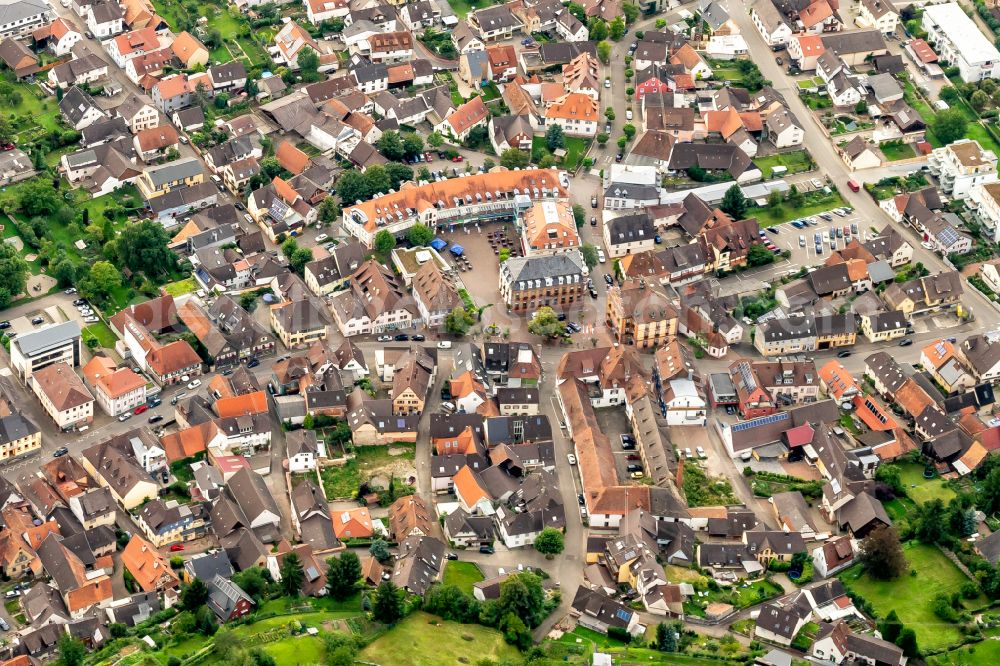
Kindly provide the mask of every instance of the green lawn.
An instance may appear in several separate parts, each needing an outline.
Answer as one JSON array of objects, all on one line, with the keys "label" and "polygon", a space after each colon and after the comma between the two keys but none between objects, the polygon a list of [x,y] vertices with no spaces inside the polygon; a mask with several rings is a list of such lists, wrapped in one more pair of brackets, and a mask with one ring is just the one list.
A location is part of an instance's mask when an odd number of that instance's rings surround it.
[{"label": "green lawn", "polygon": [[401,459],[414,460],[414,449],[412,445],[393,445],[394,449],[407,447],[407,451],[397,456],[389,455],[389,446],[360,446],[355,448],[355,458],[341,467],[329,467],[324,469],[321,474],[327,497],[331,500],[337,498],[353,498],[357,492],[360,482],[377,474],[387,465]]},{"label": "green lawn", "polygon": [[21,83],[10,83],[21,96],[21,103],[12,109],[6,108],[4,112],[16,133],[17,143],[21,143],[36,138],[38,133],[42,131],[48,132],[64,129],[57,101],[52,97],[46,96],[35,84]]},{"label": "green lawn", "polygon": [[909,159],[917,156],[912,144],[905,143],[882,143],[879,148],[888,162]]},{"label": "green lawn", "polygon": [[485,659],[500,661],[505,659],[518,660],[519,654],[515,648],[505,643],[502,636],[498,631],[478,625],[466,625],[445,621],[423,612],[415,612],[391,630],[367,646],[359,655],[359,660],[376,663],[382,666],[439,666],[443,664],[474,664]]},{"label": "green lawn", "polygon": [[747,214],[757,218],[761,227],[771,226],[799,218],[813,215],[846,205],[838,191],[834,191],[829,195],[823,195],[815,196],[805,195],[805,205],[795,209],[786,203],[779,208],[769,207],[751,209]]},{"label": "green lawn", "polygon": [[109,349],[113,349],[117,341],[117,337],[104,322],[99,322],[85,327],[82,332],[82,336],[85,342],[89,338],[95,338],[100,346]]},{"label": "green lawn", "polygon": [[[575,137],[565,136],[565,145],[566,155],[563,159],[561,166],[569,170],[573,170],[579,165],[580,161],[590,145],[590,140],[580,137]],[[546,145],[545,136],[534,136],[532,144],[532,148],[533,160],[535,155],[541,156],[549,153]]]},{"label": "green lawn", "polygon": [[773,168],[779,166],[783,166],[787,168],[787,172],[783,175],[788,175],[808,171],[813,165],[808,153],[804,150],[787,153],[773,155],[754,159],[754,163],[761,169],[763,176],[765,180],[770,178]]},{"label": "green lawn", "polygon": [[[915,576],[906,574],[893,581],[878,581],[864,575],[860,566],[851,567],[840,575],[841,580],[851,590],[865,598],[871,604],[880,617],[885,617],[891,610],[895,610],[904,624],[916,631],[920,648],[928,650],[939,650],[959,643],[963,636],[958,626],[942,622],[932,611],[932,601],[936,595],[943,593],[949,595],[958,592],[960,586],[969,579],[936,547],[908,541],[903,547],[908,564],[908,569],[916,572]],[[982,597],[965,603],[974,608],[986,603]]]},{"label": "green lawn", "polygon": [[188,278],[164,285],[163,288],[168,294],[175,297],[192,293],[198,290],[199,288],[198,284],[194,278]]},{"label": "green lawn", "polygon": [[927,657],[926,661],[931,666],[960,666],[991,665],[1000,663],[1000,640],[986,640],[981,642],[937,655]]},{"label": "green lawn", "polygon": [[485,578],[476,564],[471,562],[447,561],[443,576],[443,583],[447,585],[454,585],[458,587],[468,594],[472,594],[474,584],[481,581]]},{"label": "green lawn", "polygon": [[923,478],[923,466],[913,463],[903,463],[896,465],[900,470],[900,476],[909,498],[920,504],[933,499],[940,499],[946,504],[956,496],[955,492],[946,486],[945,480],[937,476],[931,479]]},{"label": "green lawn", "polygon": [[464,19],[470,13],[478,9],[491,6],[493,3],[489,0],[451,0],[449,3],[453,11],[460,19]]}]

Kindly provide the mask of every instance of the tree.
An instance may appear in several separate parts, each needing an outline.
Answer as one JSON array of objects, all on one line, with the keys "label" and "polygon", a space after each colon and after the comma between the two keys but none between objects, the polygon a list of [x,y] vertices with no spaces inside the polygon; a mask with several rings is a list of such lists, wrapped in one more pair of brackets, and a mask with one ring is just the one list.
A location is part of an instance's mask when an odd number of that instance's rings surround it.
[{"label": "tree", "polygon": [[341,645],[327,652],[326,666],[352,666],[355,664],[356,650],[347,645]]},{"label": "tree", "polygon": [[304,579],[304,571],[300,559],[296,553],[292,552],[286,554],[283,559],[280,566],[281,585],[283,593],[287,596],[298,596],[301,590]]},{"label": "tree", "polygon": [[49,275],[56,279],[61,287],[66,287],[73,285],[76,280],[76,265],[66,255],[62,255],[49,264]]},{"label": "tree", "polygon": [[407,231],[407,239],[411,246],[418,247],[427,246],[434,240],[434,231],[422,223],[416,223]]},{"label": "tree", "polygon": [[565,137],[562,127],[558,124],[554,124],[549,126],[546,132],[545,137],[546,146],[549,151],[553,152],[558,149],[565,147]]},{"label": "tree", "polygon": [[720,209],[735,220],[743,219],[747,209],[749,206],[749,202],[743,193],[739,185],[734,184],[727,189],[720,204]]},{"label": "tree", "polygon": [[897,646],[901,648],[905,656],[912,658],[919,656],[919,650],[916,635],[914,630],[910,628],[904,627],[896,641]]},{"label": "tree", "polygon": [[774,262],[775,254],[759,243],[755,243],[750,246],[747,255],[747,264],[751,267],[763,266]]},{"label": "tree", "polygon": [[575,225],[578,227],[582,227],[586,221],[586,211],[582,205],[576,204],[572,206],[572,210],[574,218]]},{"label": "tree", "polygon": [[387,562],[391,557],[387,543],[384,539],[378,538],[373,539],[369,549],[371,556],[381,563]]},{"label": "tree", "polygon": [[87,651],[85,645],[80,641],[75,639],[67,633],[63,633],[59,640],[58,647],[61,666],[82,666]]},{"label": "tree", "polygon": [[318,71],[320,60],[318,53],[310,47],[307,46],[302,48],[297,57],[297,61],[301,78],[305,82],[314,82],[319,80],[321,75]]},{"label": "tree", "polygon": [[768,194],[767,203],[768,207],[774,209],[780,209],[783,202],[783,196],[781,192],[777,190],[773,190]]},{"label": "tree", "polygon": [[678,644],[676,627],[667,625],[661,622],[656,626],[656,647],[659,651],[666,652],[676,652],[678,648]]},{"label": "tree", "polygon": [[596,140],[599,145],[603,146],[607,143],[610,138],[609,134],[602,132],[596,136]]},{"label": "tree", "polygon": [[879,526],[861,541],[859,559],[865,571],[875,579],[884,580],[889,580],[897,577],[906,569],[907,563],[903,553],[897,531],[892,527]]},{"label": "tree", "polygon": [[388,170],[389,165],[383,166],[377,164],[368,167],[364,173],[365,180],[369,194],[369,198],[378,193],[386,193],[393,185],[392,178]]},{"label": "tree", "polygon": [[552,338],[560,336],[564,332],[565,327],[551,307],[543,306],[537,310],[535,316],[528,322],[528,329],[530,333],[548,338]]},{"label": "tree", "polygon": [[512,613],[507,613],[501,620],[499,628],[503,633],[506,642],[517,647],[521,650],[526,650],[532,645],[532,636],[524,622],[521,618]]},{"label": "tree", "polygon": [[387,230],[383,229],[378,232],[375,237],[373,246],[376,253],[381,257],[388,257],[389,253],[396,247],[396,240],[394,235]]},{"label": "tree", "polygon": [[502,153],[500,157],[500,164],[506,168],[511,169],[526,168],[530,162],[530,155],[526,152],[517,148],[509,148]]},{"label": "tree", "polygon": [[26,285],[26,278],[29,268],[26,262],[14,247],[4,242],[0,246],[0,308],[6,308],[14,297],[24,292]]},{"label": "tree", "polygon": [[561,530],[550,527],[545,527],[534,540],[534,546],[537,551],[550,559],[554,556],[562,553],[564,549],[564,536]]},{"label": "tree", "polygon": [[[398,190],[401,183],[408,181],[413,179],[413,169],[401,163],[391,162],[382,167],[388,180],[388,187]],[[374,165],[367,170],[370,172],[378,165]],[[375,190],[379,192],[384,190]],[[375,184],[370,182],[370,185]]]},{"label": "tree", "polygon": [[391,581],[383,581],[377,589],[372,612],[375,620],[384,624],[391,625],[396,623],[403,615],[402,601],[400,600],[397,588]]},{"label": "tree", "polygon": [[903,624],[899,619],[895,610],[893,608],[879,626],[879,629],[883,639],[894,643],[898,638],[903,628]]},{"label": "tree", "polygon": [[792,184],[787,192],[785,196],[785,201],[794,208],[798,208],[802,206],[803,202],[803,196],[795,184]]},{"label": "tree", "polygon": [[983,111],[990,101],[990,96],[982,90],[977,90],[969,97],[969,102],[973,109],[978,113]]},{"label": "tree", "polygon": [[379,152],[390,161],[397,161],[403,158],[405,153],[404,143],[399,133],[393,130],[389,130],[382,134],[376,143]]},{"label": "tree", "polygon": [[19,199],[18,203],[20,211],[27,217],[46,216],[51,214],[58,210],[62,205],[61,199],[49,180],[43,179],[35,179],[28,181],[19,188]]},{"label": "tree", "polygon": [[587,24],[587,19],[584,7],[577,3],[571,2],[567,7],[568,11],[582,23]]},{"label": "tree", "polygon": [[267,591],[270,580],[270,575],[266,570],[259,567],[251,567],[233,575],[232,580],[249,595],[257,601],[261,600]]},{"label": "tree", "polygon": [[631,141],[634,137],[636,133],[636,128],[633,124],[627,123],[621,128],[627,140]]},{"label": "tree", "polygon": [[423,152],[424,144],[423,138],[414,133],[411,132],[404,135],[402,141],[404,156],[411,157]]},{"label": "tree", "polygon": [[639,7],[630,3],[624,3],[622,7],[622,12],[623,12],[626,24],[631,25],[636,21],[640,13]]},{"label": "tree", "polygon": [[475,623],[479,622],[480,606],[478,600],[463,591],[455,585],[443,584],[432,586],[425,595],[422,608],[426,611],[439,616],[446,620],[464,623]]},{"label": "tree", "polygon": [[586,265],[587,265],[588,269],[593,270],[599,262],[597,249],[592,243],[584,243],[581,247],[581,252]]},{"label": "tree", "polygon": [[608,25],[604,19],[595,16],[590,18],[587,22],[587,25],[590,39],[598,42],[607,38],[609,33]]},{"label": "tree", "polygon": [[199,578],[194,578],[191,583],[182,590],[181,597],[181,605],[184,610],[193,611],[207,602],[209,595],[209,591],[204,581]]},{"label": "tree", "polygon": [[888,464],[879,466],[876,472],[876,480],[888,486],[896,496],[905,494],[905,488],[902,482],[899,467],[895,465]]},{"label": "tree", "polygon": [[357,202],[365,201],[371,198],[371,194],[368,188],[368,180],[366,179],[365,174],[360,171],[351,169],[342,173],[336,183],[338,193],[344,205],[353,205]]},{"label": "tree", "polygon": [[942,499],[934,499],[917,506],[917,513],[913,521],[915,536],[921,541],[928,544],[938,543],[945,534],[945,508]]},{"label": "tree", "polygon": [[343,600],[349,597],[354,593],[357,583],[361,577],[362,570],[359,558],[353,551],[346,551],[338,557],[332,557],[328,559],[327,584],[330,596],[339,600]]},{"label": "tree", "polygon": [[457,306],[445,316],[444,324],[444,328],[447,333],[460,336],[464,336],[470,329],[475,322],[474,318],[463,306]]},{"label": "tree", "polygon": [[342,216],[342,211],[341,207],[333,197],[327,196],[321,202],[318,209],[318,217],[320,221],[328,224],[336,222]]},{"label": "tree", "polygon": [[617,143],[618,148],[623,151],[628,144],[628,140],[626,136],[622,136],[618,138]]},{"label": "tree", "polygon": [[610,23],[608,34],[615,41],[620,41],[625,34],[626,26],[624,16],[619,15]]},{"label": "tree", "polygon": [[433,148],[438,148],[444,144],[444,138],[439,132],[435,131],[429,135],[427,140],[427,144]]},{"label": "tree", "polygon": [[102,296],[107,296],[115,289],[121,285],[121,275],[117,268],[111,263],[107,261],[97,261],[91,266],[88,279],[91,286],[96,293]]},{"label": "tree", "polygon": [[965,136],[967,125],[967,119],[960,109],[955,108],[951,108],[939,112],[931,121],[931,128],[934,134],[942,144],[949,144]]},{"label": "tree", "polygon": [[603,41],[599,41],[597,44],[597,52],[599,58],[603,64],[608,65],[610,61],[611,47],[610,43]]},{"label": "tree", "polygon": [[500,597],[498,601],[500,618],[509,613],[523,620],[529,628],[537,627],[545,617],[545,596],[540,579],[535,573],[525,572],[511,575],[501,584]]},{"label": "tree", "polygon": [[13,143],[15,133],[12,126],[6,116],[0,116],[0,143],[5,144]]},{"label": "tree", "polygon": [[177,255],[167,247],[171,239],[161,224],[150,219],[146,219],[134,224],[127,225],[114,241],[114,253],[120,266],[129,268],[133,272],[142,272],[151,277],[164,277],[177,269]]}]

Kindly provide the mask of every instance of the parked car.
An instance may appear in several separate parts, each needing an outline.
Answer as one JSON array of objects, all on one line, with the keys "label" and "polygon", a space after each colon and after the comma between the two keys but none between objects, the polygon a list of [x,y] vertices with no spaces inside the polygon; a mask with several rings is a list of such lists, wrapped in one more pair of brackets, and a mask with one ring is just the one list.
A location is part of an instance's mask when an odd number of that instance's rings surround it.
[{"label": "parked car", "polygon": [[567,459],[569,464],[572,466],[576,465],[577,461],[575,455],[571,453],[567,455]]},{"label": "parked car", "polygon": [[591,207],[595,209],[598,207],[598,200],[596,195],[595,195],[591,197]]},{"label": "parked car", "polygon": [[697,455],[700,459],[704,459],[708,457],[703,447],[699,446],[697,447],[696,448]]},{"label": "parked car", "polygon": [[390,335],[384,334],[379,336],[378,335],[377,341],[382,342],[391,342],[394,338]]},{"label": "parked car", "polygon": [[11,323],[8,321],[3,321],[1,322],[0,323],[0,330],[5,330],[11,327]]},{"label": "parked car", "polygon": [[402,333],[394,336],[395,341],[407,341],[411,338],[408,334]]},{"label": "parked car", "polygon": [[54,457],[60,457],[67,454],[68,452],[68,448],[64,446],[56,449],[53,454]]},{"label": "parked car", "polygon": [[89,315],[84,317],[84,322],[89,324],[91,323],[95,323],[99,322],[99,318],[93,315]]},{"label": "parked car", "polygon": [[604,276],[605,282],[606,282],[608,286],[612,286],[614,283],[614,281],[611,275],[605,272]]},{"label": "parked car", "polygon": [[131,418],[132,414],[131,412],[125,412],[118,417],[118,421],[123,422],[127,421]]},{"label": "parked car", "polygon": [[899,342],[899,346],[909,346],[913,344],[913,340],[909,338],[905,338]]},{"label": "parked car", "polygon": [[192,390],[196,389],[201,386],[202,383],[200,379],[195,379],[193,380],[187,384],[187,389]]},{"label": "parked car", "polygon": [[456,553],[450,552],[446,554],[446,559],[449,560],[454,561],[458,560],[458,554]]},{"label": "parked car", "polygon": [[597,251],[598,258],[599,262],[603,264],[606,263],[606,257],[604,252],[603,249],[598,248]]},{"label": "parked car", "polygon": [[581,493],[577,495],[578,503],[581,507],[585,505],[585,499],[584,495]]},{"label": "parked car", "polygon": [[485,554],[494,554],[495,550],[492,546],[488,545],[483,545],[479,547],[479,552]]},{"label": "parked car", "polygon": [[452,343],[451,341],[443,340],[444,341],[439,341],[437,344],[437,348],[442,349],[448,349],[452,348]]},{"label": "parked car", "polygon": [[134,409],[134,413],[135,415],[139,415],[148,410],[149,406],[144,404],[140,405]]},{"label": "parked car", "polygon": [[184,546],[181,544],[174,544],[170,546],[170,552],[179,552],[184,550]]},{"label": "parked car", "polygon": [[77,293],[77,289],[73,287],[72,287],[65,290],[64,291],[65,294],[70,295],[75,294]]},{"label": "parked car", "polygon": [[597,220],[596,216],[592,216],[590,220],[590,225],[596,227],[597,225]]},{"label": "parked car", "polygon": [[328,234],[324,233],[322,233],[316,236],[315,241],[318,245],[325,242],[330,238]]},{"label": "parked car", "polygon": [[604,86],[606,89],[610,89],[612,85],[612,83],[610,77],[606,77],[605,79]]},{"label": "parked car", "polygon": [[421,342],[426,340],[425,336],[421,334],[416,334],[411,336],[411,340]]},{"label": "parked car", "polygon": [[248,368],[252,368],[256,367],[260,365],[260,361],[256,358],[252,358],[246,364]]},{"label": "parked car", "polygon": [[153,415],[148,418],[148,423],[152,424],[155,423],[162,421],[164,417],[161,415]]},{"label": "parked car", "polygon": [[44,317],[38,316],[31,319],[31,324],[32,324],[36,326],[41,324],[45,321]]}]

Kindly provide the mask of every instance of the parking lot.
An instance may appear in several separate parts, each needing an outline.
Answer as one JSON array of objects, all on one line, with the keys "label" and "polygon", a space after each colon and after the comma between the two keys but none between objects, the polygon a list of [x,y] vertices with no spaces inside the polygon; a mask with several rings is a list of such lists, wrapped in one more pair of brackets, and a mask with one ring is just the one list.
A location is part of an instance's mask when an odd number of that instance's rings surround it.
[{"label": "parking lot", "polygon": [[623,446],[620,434],[625,434],[631,436],[632,432],[625,410],[620,408],[596,409],[597,419],[602,431],[609,437],[615,461],[616,472],[621,483],[627,483],[630,478],[629,465],[642,465],[638,448],[626,450]]},{"label": "parking lot", "polygon": [[[790,268],[795,268],[820,264],[834,251],[843,249],[852,240],[866,241],[874,235],[874,230],[854,211],[842,216],[828,212],[762,229],[762,238],[770,241],[780,250],[791,251]],[[828,220],[822,215],[826,215],[832,218]]]}]

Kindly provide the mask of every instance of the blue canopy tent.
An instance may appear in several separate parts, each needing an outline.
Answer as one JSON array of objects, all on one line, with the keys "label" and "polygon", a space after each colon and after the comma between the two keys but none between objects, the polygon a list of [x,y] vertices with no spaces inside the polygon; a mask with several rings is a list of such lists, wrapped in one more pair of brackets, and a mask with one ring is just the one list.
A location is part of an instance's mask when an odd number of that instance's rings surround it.
[{"label": "blue canopy tent", "polygon": [[461,256],[464,252],[464,248],[461,246],[456,244],[450,248],[450,252],[456,257]]},{"label": "blue canopy tent", "polygon": [[446,246],[447,248],[448,242],[440,238],[435,238],[430,244],[432,248],[437,251],[442,251]]}]

